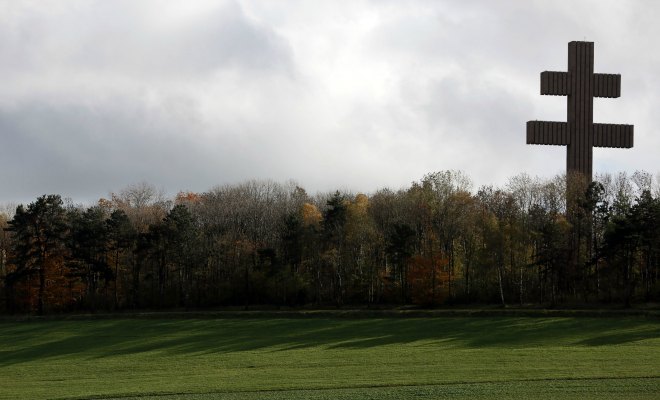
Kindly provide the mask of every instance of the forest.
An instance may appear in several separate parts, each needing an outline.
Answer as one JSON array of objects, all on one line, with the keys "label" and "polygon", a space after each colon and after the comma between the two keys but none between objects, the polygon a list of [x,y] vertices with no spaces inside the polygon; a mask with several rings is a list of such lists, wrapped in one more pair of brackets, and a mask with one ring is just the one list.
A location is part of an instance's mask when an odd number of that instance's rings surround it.
[{"label": "forest", "polygon": [[458,170],[431,173],[399,190],[383,189],[364,195],[340,191],[311,195],[294,182],[252,181],[215,187],[204,193],[181,192],[169,199],[147,182],[132,185],[91,205],[79,205],[58,195],[43,195],[30,204],[7,208],[0,216],[0,313],[46,313],[165,309],[197,309],[219,307],[297,307],[502,305],[543,306],[609,305],[626,307],[660,301],[660,177],[644,172],[597,175],[592,183],[561,175],[548,180],[523,174],[510,178],[504,187],[482,186],[475,190],[469,177]]}]

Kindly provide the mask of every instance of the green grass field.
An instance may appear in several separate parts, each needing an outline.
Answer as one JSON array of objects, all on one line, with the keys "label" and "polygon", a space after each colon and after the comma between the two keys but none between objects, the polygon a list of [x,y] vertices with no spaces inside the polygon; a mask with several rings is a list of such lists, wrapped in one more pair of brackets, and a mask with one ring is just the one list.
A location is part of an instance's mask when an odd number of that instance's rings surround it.
[{"label": "green grass field", "polygon": [[660,320],[640,318],[535,318],[513,317],[454,317],[448,318],[287,319],[283,318],[225,319],[118,319],[69,321],[0,322],[0,399],[106,398],[157,399],[306,399],[521,398],[656,399],[660,397]]}]

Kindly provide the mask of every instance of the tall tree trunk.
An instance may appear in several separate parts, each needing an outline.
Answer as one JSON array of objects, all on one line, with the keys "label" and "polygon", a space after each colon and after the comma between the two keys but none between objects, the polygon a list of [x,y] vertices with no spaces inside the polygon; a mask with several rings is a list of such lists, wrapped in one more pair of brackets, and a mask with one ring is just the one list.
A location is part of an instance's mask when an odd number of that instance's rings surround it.
[{"label": "tall tree trunk", "polygon": [[114,302],[115,310],[119,308],[118,288],[119,272],[119,249],[116,250],[115,259],[115,270],[114,291]]},{"label": "tall tree trunk", "polygon": [[520,276],[519,285],[520,301],[520,305],[523,305],[524,303],[524,286],[523,271],[523,267],[521,264],[520,269]]},{"label": "tall tree trunk", "polygon": [[133,308],[136,309],[140,306],[140,298],[139,300],[140,292],[140,280],[139,278],[141,266],[141,260],[139,260],[139,257],[133,257],[132,280],[132,298]]},{"label": "tall tree trunk", "polygon": [[465,289],[466,301],[470,303],[470,261],[467,261],[465,265],[465,270],[464,274],[465,280]]},{"label": "tall tree trunk", "polygon": [[503,286],[503,266],[500,264],[497,269],[498,271],[499,291],[502,304],[503,307],[506,307]]},{"label": "tall tree trunk", "polygon": [[453,269],[454,265],[453,248],[453,240],[449,242],[448,251],[449,260],[448,271],[448,297],[451,302],[452,296],[453,298],[452,287]]},{"label": "tall tree trunk", "polygon": [[244,282],[245,300],[244,309],[247,310],[249,309],[250,300],[249,297],[249,268],[248,263],[245,263],[244,274]]},{"label": "tall tree trunk", "polygon": [[436,304],[436,263],[434,258],[434,254],[432,244],[431,242],[429,246],[430,248],[431,272],[431,283],[432,289],[431,291],[432,295],[431,300],[431,304],[434,305]]},{"label": "tall tree trunk", "polygon": [[37,308],[38,315],[43,315],[44,309],[44,303],[45,281],[46,273],[45,269],[46,255],[43,248],[40,256],[39,271],[39,280],[38,299],[38,303]]}]

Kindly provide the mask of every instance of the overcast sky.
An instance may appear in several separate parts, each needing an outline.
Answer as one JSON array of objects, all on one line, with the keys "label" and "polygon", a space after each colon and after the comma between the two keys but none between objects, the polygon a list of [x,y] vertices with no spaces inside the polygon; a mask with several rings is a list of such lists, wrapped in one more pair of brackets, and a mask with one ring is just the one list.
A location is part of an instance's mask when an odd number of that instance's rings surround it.
[{"label": "overcast sky", "polygon": [[659,172],[660,80],[660,2],[654,1],[288,1],[106,1],[32,1],[0,0],[0,201],[28,202],[45,193],[58,193],[86,203],[140,181],[149,182],[171,194],[180,190],[205,191],[216,185],[253,179],[294,180],[311,192],[341,189],[368,193],[382,187],[402,188],[429,172],[450,169],[463,170],[477,185],[503,185],[509,177],[525,172],[533,176],[550,177],[565,170],[566,149],[561,146],[525,146],[525,125],[527,120],[566,120],[566,97],[540,96],[540,71],[567,69],[567,42],[574,40],[595,41],[595,72],[622,74],[622,95],[619,99],[595,99],[595,122],[635,124],[635,148],[594,150],[594,172],[636,171]]}]

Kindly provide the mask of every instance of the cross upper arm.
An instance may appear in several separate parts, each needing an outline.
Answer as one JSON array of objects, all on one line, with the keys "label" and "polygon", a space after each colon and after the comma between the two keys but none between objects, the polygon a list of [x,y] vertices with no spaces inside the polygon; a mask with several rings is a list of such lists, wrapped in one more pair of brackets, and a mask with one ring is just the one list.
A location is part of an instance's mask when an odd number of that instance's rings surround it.
[{"label": "cross upper arm", "polygon": [[621,85],[621,74],[607,74],[595,73],[594,76],[593,92],[595,97],[616,98],[620,97]]},{"label": "cross upper arm", "polygon": [[541,95],[569,95],[570,93],[569,77],[567,72],[545,71],[541,73]]}]

